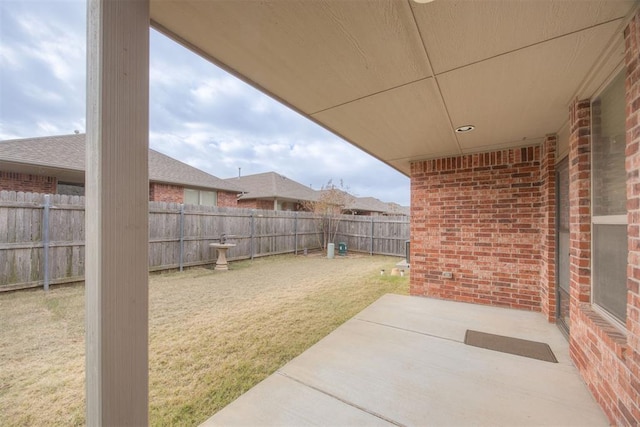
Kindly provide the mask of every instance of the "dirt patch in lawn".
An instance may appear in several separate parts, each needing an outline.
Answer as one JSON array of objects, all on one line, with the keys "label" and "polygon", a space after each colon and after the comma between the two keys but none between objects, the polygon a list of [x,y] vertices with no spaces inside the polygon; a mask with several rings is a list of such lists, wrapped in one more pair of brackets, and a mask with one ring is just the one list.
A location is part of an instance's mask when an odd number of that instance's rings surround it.
[{"label": "dirt patch in lawn", "polygon": [[[152,425],[194,425],[203,421],[384,294],[408,292],[408,276],[380,276],[380,269],[391,270],[398,258],[351,254],[330,260],[320,256],[280,256],[232,263],[230,272],[219,272],[201,268],[178,273],[152,275],[150,279],[150,342],[149,346],[150,378],[150,421]],[[0,294],[0,425],[84,425],[84,286],[53,289],[47,294],[40,290]]]}]

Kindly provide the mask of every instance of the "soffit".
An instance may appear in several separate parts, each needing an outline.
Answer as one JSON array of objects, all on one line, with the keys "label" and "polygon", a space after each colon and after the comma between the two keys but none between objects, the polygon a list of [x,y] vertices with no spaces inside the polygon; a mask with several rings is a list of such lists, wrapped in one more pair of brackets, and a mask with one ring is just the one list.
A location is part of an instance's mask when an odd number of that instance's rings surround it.
[{"label": "soffit", "polygon": [[[151,14],[154,26],[183,44],[405,174],[409,174],[411,161],[537,143],[547,134],[558,132],[567,121],[568,106],[573,98],[590,96],[622,61],[620,36],[625,16],[638,4],[632,0],[450,1],[436,0],[425,5],[406,0],[345,1],[339,0],[191,1],[151,0]],[[465,135],[453,133],[457,126],[474,123],[476,131]]]},{"label": "soffit", "polygon": [[74,183],[84,183],[84,170],[77,170],[27,163],[14,162],[5,160],[0,160],[0,169],[4,172],[13,172],[17,173],[56,177],[60,181]]}]

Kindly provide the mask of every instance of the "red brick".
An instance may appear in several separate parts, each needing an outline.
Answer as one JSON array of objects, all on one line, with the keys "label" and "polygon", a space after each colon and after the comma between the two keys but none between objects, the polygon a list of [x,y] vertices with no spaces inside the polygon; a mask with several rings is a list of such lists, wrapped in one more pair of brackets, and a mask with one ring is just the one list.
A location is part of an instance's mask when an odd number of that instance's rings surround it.
[{"label": "red brick", "polygon": [[238,201],[236,192],[230,192],[218,191],[217,196],[217,205],[221,207],[238,207]]},{"label": "red brick", "polygon": [[[539,285],[541,280],[555,280],[553,270],[548,267],[549,256],[553,259],[555,240],[549,238],[555,227],[548,225],[555,211],[554,182],[554,171],[545,171],[546,180],[542,176],[542,159],[547,169],[555,164],[555,137],[550,137],[544,147],[531,147],[417,162],[412,165],[412,172],[427,170],[436,173],[412,175],[412,250],[430,253],[424,264],[412,266],[411,293],[461,301],[512,307],[540,311],[542,299],[537,291],[534,299],[529,293],[531,284]],[[441,280],[442,271],[452,271],[453,279]],[[500,296],[496,291],[507,288],[510,292]],[[544,264],[543,279],[538,273]],[[553,318],[553,308],[548,315]]]},{"label": "red brick", "polygon": [[149,201],[165,202],[170,203],[184,203],[184,186],[156,183],[149,183]]},{"label": "red brick", "polygon": [[590,244],[591,238],[590,215],[590,147],[589,142],[591,131],[589,127],[590,105],[588,100],[577,102],[572,106],[570,127],[571,131],[570,150],[571,246],[571,309],[570,354],[589,388],[613,425],[640,425],[640,401],[639,390],[634,386],[640,383],[640,370],[634,360],[640,353],[640,326],[638,322],[640,303],[637,280],[640,276],[640,246],[637,239],[640,227],[640,180],[638,172],[640,168],[640,133],[633,128],[637,125],[640,105],[636,98],[640,88],[637,70],[637,59],[640,55],[640,11],[633,18],[625,30],[626,62],[627,71],[626,82],[627,141],[626,154],[629,264],[627,269],[628,301],[626,331],[622,332],[591,307],[591,257]]},{"label": "red brick", "polygon": [[38,193],[49,194],[56,194],[57,190],[57,178],[50,176],[44,176],[27,174],[12,172],[6,172],[0,171],[0,191],[4,190],[9,191]]}]

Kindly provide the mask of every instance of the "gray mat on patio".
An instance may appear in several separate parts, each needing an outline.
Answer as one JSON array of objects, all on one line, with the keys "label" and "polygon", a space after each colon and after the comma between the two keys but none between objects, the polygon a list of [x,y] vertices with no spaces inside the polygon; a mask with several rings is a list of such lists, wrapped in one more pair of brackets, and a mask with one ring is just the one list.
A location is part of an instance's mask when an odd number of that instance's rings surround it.
[{"label": "gray mat on patio", "polygon": [[471,330],[467,330],[465,336],[465,344],[473,346],[536,359],[554,363],[558,363],[556,358],[548,344],[540,342],[532,341],[516,338],[492,334]]}]

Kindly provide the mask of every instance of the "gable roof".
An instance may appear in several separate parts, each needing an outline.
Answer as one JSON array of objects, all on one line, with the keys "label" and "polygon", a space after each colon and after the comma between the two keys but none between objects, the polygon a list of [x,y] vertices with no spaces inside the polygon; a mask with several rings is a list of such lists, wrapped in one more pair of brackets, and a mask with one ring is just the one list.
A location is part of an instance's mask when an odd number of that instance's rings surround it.
[{"label": "gable roof", "polygon": [[227,179],[225,181],[233,183],[242,188],[247,193],[242,195],[238,200],[256,199],[260,198],[297,200],[304,201],[309,201],[316,200],[317,196],[316,191],[287,177],[274,172],[262,173]]},{"label": "gable roof", "polygon": [[[64,180],[76,180],[81,179],[84,183],[86,134],[72,134],[66,135],[41,137],[0,141],[0,168],[18,172],[23,171],[27,173],[52,175]],[[240,193],[241,189],[234,184],[219,178],[149,148],[149,181],[193,187],[230,191]]]}]

